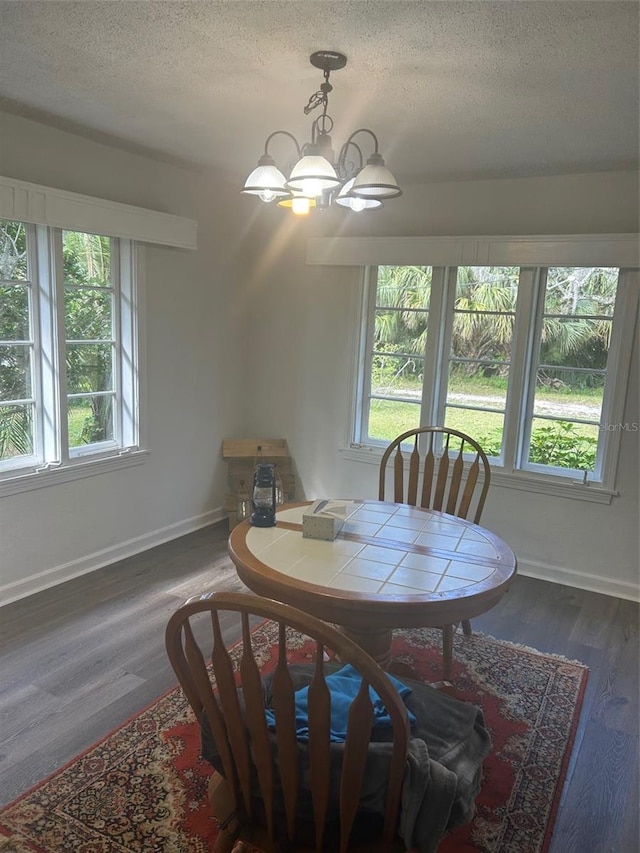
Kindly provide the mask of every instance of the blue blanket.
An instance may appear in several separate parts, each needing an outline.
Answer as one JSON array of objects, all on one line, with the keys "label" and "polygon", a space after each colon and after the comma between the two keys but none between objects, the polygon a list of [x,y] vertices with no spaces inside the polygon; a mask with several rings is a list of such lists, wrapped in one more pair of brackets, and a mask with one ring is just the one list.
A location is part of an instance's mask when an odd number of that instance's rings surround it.
[{"label": "blue blanket", "polygon": [[[360,688],[361,678],[358,672],[350,665],[346,665],[326,678],[326,683],[331,695],[331,708],[330,741],[338,743],[345,742],[350,705],[357,695]],[[309,742],[308,716],[308,685],[295,692],[296,722],[298,741]],[[391,718],[377,693],[369,685],[369,696],[373,705],[373,727],[391,727]],[[390,680],[404,701],[412,693],[411,689],[393,677],[389,675]],[[275,713],[270,709],[266,709],[265,713],[268,727],[272,730],[276,729]],[[416,719],[412,712],[408,710],[408,715],[411,726],[415,723]]]}]

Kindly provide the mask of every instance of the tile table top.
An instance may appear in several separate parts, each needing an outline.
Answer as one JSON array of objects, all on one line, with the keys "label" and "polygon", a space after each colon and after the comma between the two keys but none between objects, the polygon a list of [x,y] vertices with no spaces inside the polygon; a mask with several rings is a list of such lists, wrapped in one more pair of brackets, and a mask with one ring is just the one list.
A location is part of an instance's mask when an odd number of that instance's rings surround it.
[{"label": "tile table top", "polygon": [[251,527],[246,534],[246,546],[254,557],[269,568],[293,579],[331,590],[382,596],[425,596],[438,598],[449,593],[474,594],[475,587],[491,585],[494,574],[503,575],[513,555],[501,540],[479,526],[446,514],[405,505],[364,500],[347,521],[334,541],[302,538],[302,515],[308,505],[285,508],[277,514],[277,526],[270,528]]}]

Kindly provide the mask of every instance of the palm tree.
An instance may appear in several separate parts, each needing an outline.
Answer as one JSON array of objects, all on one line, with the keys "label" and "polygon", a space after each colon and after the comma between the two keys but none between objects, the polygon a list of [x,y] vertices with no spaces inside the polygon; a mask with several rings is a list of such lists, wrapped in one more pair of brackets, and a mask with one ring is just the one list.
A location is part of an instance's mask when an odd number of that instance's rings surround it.
[{"label": "palm tree", "polygon": [[431,282],[431,268],[416,266],[380,266],[378,272],[374,342],[374,384],[381,382],[388,386],[395,384],[399,378],[406,375],[417,376],[422,375],[422,361],[425,349],[428,311]]},{"label": "palm tree", "polygon": [[[565,364],[568,356],[572,356],[577,366],[604,367],[612,323],[606,317],[612,316],[617,283],[617,270],[597,268],[550,268],[547,275],[546,313],[566,315],[545,317],[542,330],[541,362],[548,364]],[[519,274],[519,267],[466,267],[458,268],[452,344],[454,352],[470,360],[467,371],[473,373],[485,368],[472,362],[509,360]],[[418,266],[382,266],[378,271],[375,347],[378,352],[396,352],[421,356],[425,349],[431,282],[431,268]],[[604,319],[586,319],[590,316]]]},{"label": "palm tree", "polygon": [[452,351],[472,361],[467,366],[467,372],[474,373],[483,370],[482,366],[472,362],[509,360],[517,293],[519,269],[515,267],[503,268],[460,267],[458,270],[452,339]]},{"label": "palm tree", "polygon": [[546,364],[565,364],[570,355],[574,366],[600,369],[606,366],[612,322],[605,318],[612,317],[617,288],[618,270],[601,268],[553,268],[548,271],[547,280],[545,314],[556,315],[545,317],[542,330],[540,361]]}]

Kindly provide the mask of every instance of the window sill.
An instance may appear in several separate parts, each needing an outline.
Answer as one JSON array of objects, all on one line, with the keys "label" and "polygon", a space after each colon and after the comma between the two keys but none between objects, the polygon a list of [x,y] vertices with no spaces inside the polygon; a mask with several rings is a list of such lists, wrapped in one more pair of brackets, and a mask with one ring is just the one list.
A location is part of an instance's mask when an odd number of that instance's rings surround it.
[{"label": "window sill", "polygon": [[31,470],[27,473],[14,472],[0,480],[0,497],[8,496],[32,490],[60,484],[136,466],[145,463],[149,450],[132,450],[119,453],[105,458],[77,461],[62,467]]},{"label": "window sill", "polygon": [[[547,475],[537,475],[526,472],[510,473],[491,465],[491,481],[494,486],[550,495],[590,502],[605,504],[610,504],[613,497],[617,496],[617,492],[598,485],[586,485],[581,482],[575,482],[567,478],[555,477]],[[344,460],[379,465],[385,448],[361,446],[353,446],[340,449]]]}]

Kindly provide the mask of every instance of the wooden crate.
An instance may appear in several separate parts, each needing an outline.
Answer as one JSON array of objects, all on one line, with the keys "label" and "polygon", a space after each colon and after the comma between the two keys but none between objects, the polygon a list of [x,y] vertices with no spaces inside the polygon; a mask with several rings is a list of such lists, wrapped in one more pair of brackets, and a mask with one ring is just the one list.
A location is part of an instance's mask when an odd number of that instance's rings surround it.
[{"label": "wooden crate", "polygon": [[272,463],[282,485],[283,504],[295,499],[295,478],[292,462],[285,439],[224,439],[222,445],[222,454],[228,465],[228,492],[225,499],[225,508],[228,515],[230,531],[237,522],[237,509],[239,500],[244,496],[250,498],[252,492],[255,467],[258,462]]}]

